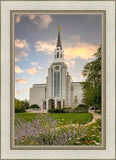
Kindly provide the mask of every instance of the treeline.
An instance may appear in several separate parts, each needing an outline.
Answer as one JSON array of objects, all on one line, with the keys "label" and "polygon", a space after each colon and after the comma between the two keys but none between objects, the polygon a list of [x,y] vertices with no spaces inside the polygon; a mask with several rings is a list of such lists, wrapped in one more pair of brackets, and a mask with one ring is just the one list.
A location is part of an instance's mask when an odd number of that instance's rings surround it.
[{"label": "treeline", "polygon": [[101,47],[100,47],[97,52],[92,56],[97,57],[94,60],[86,64],[84,67],[82,74],[86,79],[84,82],[81,82],[83,91],[84,93],[83,101],[87,106],[91,106],[95,108],[96,109],[100,109],[101,111],[101,58],[102,52]]},{"label": "treeline", "polygon": [[15,98],[15,113],[21,113],[26,111],[26,109],[29,109],[29,101],[27,100],[20,100]]}]

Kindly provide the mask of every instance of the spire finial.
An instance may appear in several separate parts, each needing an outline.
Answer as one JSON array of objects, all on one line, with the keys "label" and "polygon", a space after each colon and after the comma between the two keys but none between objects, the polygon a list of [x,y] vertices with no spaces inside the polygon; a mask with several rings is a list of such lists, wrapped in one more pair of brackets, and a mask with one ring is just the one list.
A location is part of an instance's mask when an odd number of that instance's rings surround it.
[{"label": "spire finial", "polygon": [[58,32],[60,32],[60,28],[61,28],[58,24]]}]

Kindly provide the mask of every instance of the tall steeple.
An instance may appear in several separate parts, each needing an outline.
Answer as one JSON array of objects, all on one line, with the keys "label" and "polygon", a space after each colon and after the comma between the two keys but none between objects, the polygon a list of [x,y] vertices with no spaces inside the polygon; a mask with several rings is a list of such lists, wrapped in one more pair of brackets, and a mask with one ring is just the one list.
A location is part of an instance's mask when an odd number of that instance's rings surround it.
[{"label": "tall steeple", "polygon": [[61,40],[60,35],[60,26],[58,26],[58,36],[57,41],[56,48],[54,52],[54,62],[63,62],[64,60],[64,54],[62,48]]},{"label": "tall steeple", "polygon": [[60,47],[61,51],[62,50],[62,46],[60,36],[60,26],[58,26],[58,33],[57,46],[55,47]]}]

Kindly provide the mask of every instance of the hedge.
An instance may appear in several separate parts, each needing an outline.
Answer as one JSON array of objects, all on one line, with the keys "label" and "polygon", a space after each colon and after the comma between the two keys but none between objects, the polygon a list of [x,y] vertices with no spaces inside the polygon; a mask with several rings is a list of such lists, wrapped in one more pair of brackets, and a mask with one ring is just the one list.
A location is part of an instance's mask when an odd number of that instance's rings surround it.
[{"label": "hedge", "polygon": [[64,109],[60,109],[56,108],[57,109],[49,109],[48,112],[53,113],[64,113]]}]

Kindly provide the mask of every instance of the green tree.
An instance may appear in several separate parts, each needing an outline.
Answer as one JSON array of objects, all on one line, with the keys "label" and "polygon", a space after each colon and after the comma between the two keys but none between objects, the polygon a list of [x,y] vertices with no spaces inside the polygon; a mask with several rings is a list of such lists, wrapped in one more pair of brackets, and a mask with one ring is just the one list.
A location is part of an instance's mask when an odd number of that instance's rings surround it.
[{"label": "green tree", "polygon": [[29,101],[25,99],[26,100],[23,100],[21,101],[22,105],[23,108],[28,109],[29,109]]},{"label": "green tree", "polygon": [[92,61],[86,64],[84,67],[82,74],[86,79],[85,82],[81,82],[83,91],[84,92],[84,96],[83,100],[86,105],[91,106],[95,106],[93,107],[101,109],[101,47],[100,47],[97,52],[92,56],[95,56],[95,59]]}]

